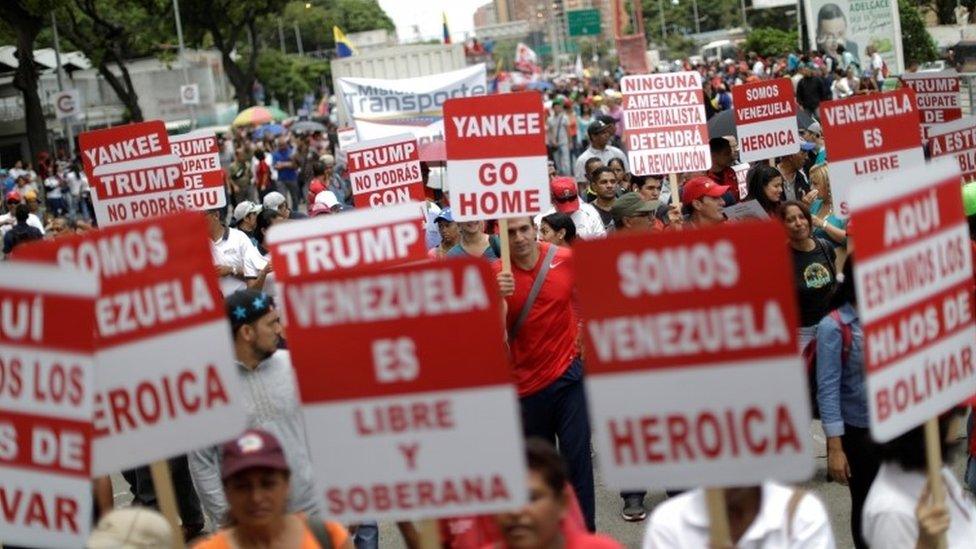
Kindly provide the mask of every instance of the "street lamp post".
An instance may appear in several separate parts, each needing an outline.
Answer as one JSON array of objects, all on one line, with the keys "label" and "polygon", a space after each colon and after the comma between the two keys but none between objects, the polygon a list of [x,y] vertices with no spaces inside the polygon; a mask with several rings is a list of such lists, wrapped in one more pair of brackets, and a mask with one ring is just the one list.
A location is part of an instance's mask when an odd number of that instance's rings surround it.
[{"label": "street lamp post", "polygon": [[[52,20],[52,25],[54,45],[56,65],[58,88],[60,92],[64,91],[62,75],[62,68],[60,51],[59,36],[55,14],[52,12],[51,16]],[[67,143],[69,160],[74,158],[73,131],[71,123],[68,119],[64,119],[62,123]]]},{"label": "street lamp post", "polygon": [[[179,0],[173,0],[175,22],[177,33],[179,53],[184,83],[186,85],[190,84],[188,73],[187,61],[185,53],[185,47],[182,29],[181,19],[179,7]],[[195,109],[193,105],[188,105],[191,118],[191,129],[195,124]]]},{"label": "street lamp post", "polygon": [[304,54],[303,41],[301,35],[298,23],[299,22],[295,21],[293,27],[296,39],[298,54],[302,57]]}]

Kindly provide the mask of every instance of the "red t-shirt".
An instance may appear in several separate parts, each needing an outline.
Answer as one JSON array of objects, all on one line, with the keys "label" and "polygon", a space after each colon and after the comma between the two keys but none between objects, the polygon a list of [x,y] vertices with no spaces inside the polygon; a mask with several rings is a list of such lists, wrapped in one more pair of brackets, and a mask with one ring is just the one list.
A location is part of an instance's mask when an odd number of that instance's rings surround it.
[{"label": "red t-shirt", "polygon": [[713,172],[710,170],[705,173],[711,179],[720,185],[729,186],[730,188],[727,195],[731,197],[734,202],[738,202],[739,196],[739,184],[735,172],[732,168],[727,167],[722,172],[718,173]]},{"label": "red t-shirt", "polygon": [[[544,388],[563,375],[578,353],[577,348],[578,317],[574,309],[574,281],[572,271],[572,251],[568,248],[558,248],[537,298],[514,340],[509,342],[519,397],[528,396]],[[505,299],[508,305],[506,324],[509,329],[514,325],[526,301],[536,275],[539,271],[551,244],[539,243],[539,258],[532,270],[523,270],[513,263],[512,268],[515,285],[514,294]],[[496,273],[501,270],[501,261],[492,263]]]}]

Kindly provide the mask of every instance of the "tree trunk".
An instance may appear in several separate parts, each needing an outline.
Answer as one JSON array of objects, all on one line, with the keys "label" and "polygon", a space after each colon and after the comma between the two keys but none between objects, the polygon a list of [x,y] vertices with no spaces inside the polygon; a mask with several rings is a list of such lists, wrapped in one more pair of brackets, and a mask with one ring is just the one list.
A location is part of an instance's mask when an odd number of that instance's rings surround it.
[{"label": "tree trunk", "polygon": [[254,105],[253,94],[252,92],[255,78],[253,71],[249,74],[244,72],[231,57],[229,52],[222,52],[223,68],[228,78],[231,82],[234,88],[239,111]]},{"label": "tree trunk", "polygon": [[14,74],[13,84],[23,95],[25,118],[25,128],[31,155],[30,161],[35,161],[39,153],[50,150],[46,122],[38,90],[38,75],[33,56],[34,42],[43,24],[42,19],[28,12],[17,3],[4,7],[3,19],[16,31],[18,66]]}]

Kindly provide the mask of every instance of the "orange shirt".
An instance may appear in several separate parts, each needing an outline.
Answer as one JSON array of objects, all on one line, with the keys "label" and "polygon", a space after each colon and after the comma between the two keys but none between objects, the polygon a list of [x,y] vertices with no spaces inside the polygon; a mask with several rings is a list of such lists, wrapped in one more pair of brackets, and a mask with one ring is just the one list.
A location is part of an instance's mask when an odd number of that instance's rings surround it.
[{"label": "orange shirt", "polygon": [[[222,529],[204,540],[194,545],[192,549],[232,549],[230,534],[230,529]],[[325,525],[332,541],[333,547],[340,548],[344,546],[349,538],[349,533],[341,524],[329,521],[325,521]],[[303,515],[299,515],[303,523],[304,531],[300,546],[295,549],[321,549],[313,534],[304,523],[305,520]]]}]

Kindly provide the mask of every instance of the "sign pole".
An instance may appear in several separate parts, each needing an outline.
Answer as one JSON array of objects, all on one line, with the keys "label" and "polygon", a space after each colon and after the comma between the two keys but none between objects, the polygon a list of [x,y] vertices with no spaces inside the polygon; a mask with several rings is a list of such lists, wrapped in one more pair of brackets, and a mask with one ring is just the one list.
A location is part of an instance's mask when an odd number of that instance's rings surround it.
[{"label": "sign pole", "polygon": [[508,227],[508,220],[504,218],[499,220],[500,254],[501,252],[502,272],[511,273],[511,263],[509,238]]},{"label": "sign pole", "polygon": [[[930,488],[931,500],[938,505],[945,501],[945,491],[941,476],[942,462],[940,437],[939,432],[938,418],[932,418],[926,422],[924,428],[926,449],[927,467],[927,474]],[[940,537],[937,543],[938,549],[945,549],[948,544],[944,532]]]},{"label": "sign pole", "polygon": [[672,202],[672,204],[680,206],[681,202],[679,192],[679,187],[676,173],[669,174],[669,179]]},{"label": "sign pole", "polygon": [[168,463],[165,459],[151,462],[150,469],[154,487],[161,511],[169,523],[173,531],[173,549],[185,549],[176,500]]},{"label": "sign pole", "polygon": [[709,519],[709,536],[711,545],[719,547],[725,547],[731,545],[731,539],[730,530],[724,496],[724,490],[720,488],[706,488],[706,500]]},{"label": "sign pole", "polygon": [[420,546],[423,549],[440,549],[440,534],[437,521],[434,519],[424,519],[419,522]]}]

